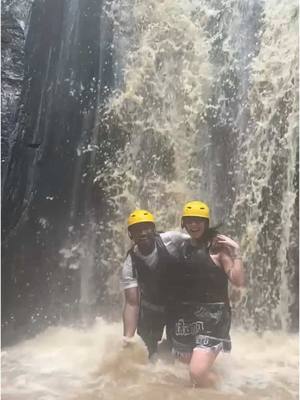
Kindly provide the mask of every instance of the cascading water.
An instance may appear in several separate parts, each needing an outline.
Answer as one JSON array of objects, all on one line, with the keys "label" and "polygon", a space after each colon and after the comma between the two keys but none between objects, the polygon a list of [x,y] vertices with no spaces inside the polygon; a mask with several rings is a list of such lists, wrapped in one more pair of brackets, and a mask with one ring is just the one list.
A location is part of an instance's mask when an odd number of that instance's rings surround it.
[{"label": "cascading water", "polygon": [[275,0],[266,3],[266,15],[264,32],[262,36],[260,50],[251,67],[251,86],[248,92],[250,119],[245,131],[239,138],[238,144],[241,151],[236,159],[240,167],[239,194],[236,198],[233,209],[233,217],[244,247],[244,251],[252,266],[249,272],[250,285],[243,319],[249,317],[260,330],[267,324],[269,328],[298,329],[297,316],[298,295],[295,289],[298,285],[298,257],[297,253],[298,239],[298,186],[297,182],[298,160],[298,43],[296,39],[298,32],[296,21],[298,17],[297,7],[291,5],[289,9]]},{"label": "cascading water", "polygon": [[[131,45],[118,51],[125,56],[124,81],[119,90],[109,99],[108,112],[116,114],[122,134],[127,135],[127,142],[113,161],[102,167],[96,179],[114,205],[117,226],[123,223],[125,215],[137,205],[153,210],[162,229],[179,226],[180,205],[190,198],[201,198],[210,203],[214,212],[215,222],[223,221],[226,229],[241,240],[246,262],[249,267],[249,289],[235,310],[242,324],[261,330],[271,328],[297,329],[297,310],[291,311],[298,303],[296,284],[297,256],[290,254],[298,241],[296,167],[298,128],[297,99],[297,7],[291,4],[288,9],[279,3],[267,2],[264,11],[262,2],[191,2],[136,2],[135,7],[118,6],[119,15],[124,25],[117,20],[117,38],[132,37]],[[278,77],[270,78],[272,68],[278,64],[278,57],[287,60],[277,66]],[[290,45],[284,51],[282,44],[289,38]],[[123,27],[131,26],[130,32],[122,31]],[[274,34],[280,25],[280,37]],[[263,10],[267,15],[263,22]],[[277,188],[272,194],[274,183]]]},{"label": "cascading water", "polygon": [[[36,52],[29,65],[33,70],[41,60],[44,64],[38,86],[32,74],[32,85],[26,86],[22,109],[33,114],[30,124],[21,113],[19,135],[13,148],[5,186],[9,192],[5,232],[11,239],[5,250],[13,248],[20,257],[8,257],[11,270],[9,284],[14,289],[4,304],[14,304],[7,316],[19,318],[26,306],[23,299],[30,299],[30,311],[33,323],[41,316],[73,313],[74,302],[86,313],[92,307],[100,314],[109,308],[120,311],[119,273],[122,260],[129,245],[125,223],[128,214],[135,206],[148,208],[155,214],[159,231],[178,228],[182,203],[193,198],[201,198],[211,205],[214,223],[224,222],[223,231],[240,240],[248,278],[247,288],[233,304],[233,353],[229,356],[220,356],[215,367],[222,379],[216,390],[201,390],[202,399],[278,399],[287,400],[297,397],[298,339],[290,332],[298,328],[298,293],[297,274],[298,216],[297,211],[298,113],[298,7],[295,1],[287,3],[283,1],[133,0],[105,2],[74,0],[58,2],[35,1],[34,6],[61,31],[50,30],[44,53]],[[145,350],[141,342],[131,349],[121,350],[121,325],[98,319],[94,326],[81,331],[74,328],[51,328],[34,338],[4,350],[2,355],[3,393],[5,399],[92,399],[178,398],[199,399],[199,391],[188,387],[188,375],[185,366],[168,363],[163,359],[153,366],[146,363]],[[37,154],[22,155],[20,138],[27,143],[41,144]],[[31,261],[34,254],[34,275],[26,280],[20,271]],[[39,290],[48,299],[39,310],[34,303],[43,304],[37,288],[44,276],[51,280]],[[28,50],[35,42],[34,22],[42,18],[32,18],[27,43]],[[36,253],[45,240],[51,248],[46,252]],[[22,250],[10,244],[15,239],[24,240]],[[23,179],[27,182],[11,185],[18,173]],[[32,15],[40,15],[35,7]],[[44,272],[38,271],[42,261]]]}]

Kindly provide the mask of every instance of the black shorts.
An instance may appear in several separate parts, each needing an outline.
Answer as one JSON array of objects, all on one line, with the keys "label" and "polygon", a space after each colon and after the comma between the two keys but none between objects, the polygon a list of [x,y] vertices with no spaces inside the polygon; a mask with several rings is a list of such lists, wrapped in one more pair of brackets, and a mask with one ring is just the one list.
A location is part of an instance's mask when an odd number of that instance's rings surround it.
[{"label": "black shorts", "polygon": [[190,353],[195,349],[202,349],[214,351],[222,350],[228,352],[231,350],[231,340],[229,335],[231,320],[231,314],[230,307],[223,303],[201,303],[197,304],[181,304],[173,307],[171,312],[173,321],[171,331],[173,351],[177,355]]}]

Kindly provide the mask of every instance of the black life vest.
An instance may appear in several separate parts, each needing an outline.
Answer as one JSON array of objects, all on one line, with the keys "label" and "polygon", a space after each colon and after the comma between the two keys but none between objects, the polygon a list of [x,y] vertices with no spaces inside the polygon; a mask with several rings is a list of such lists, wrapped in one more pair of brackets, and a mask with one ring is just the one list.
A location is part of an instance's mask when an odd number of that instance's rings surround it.
[{"label": "black life vest", "polygon": [[155,234],[155,243],[157,251],[157,263],[152,269],[140,258],[134,252],[133,248],[128,251],[132,259],[133,277],[137,278],[142,300],[154,305],[165,306],[166,300],[166,293],[165,288],[167,283],[166,280],[166,271],[169,271],[176,262],[175,256],[170,255],[159,234]]},{"label": "black life vest", "polygon": [[228,292],[228,278],[224,271],[214,263],[209,254],[209,246],[205,245],[199,248],[192,245],[189,239],[183,242],[180,248],[179,262],[168,274],[170,278],[168,293],[169,303],[175,304],[182,303],[210,303],[223,302],[229,305]]}]

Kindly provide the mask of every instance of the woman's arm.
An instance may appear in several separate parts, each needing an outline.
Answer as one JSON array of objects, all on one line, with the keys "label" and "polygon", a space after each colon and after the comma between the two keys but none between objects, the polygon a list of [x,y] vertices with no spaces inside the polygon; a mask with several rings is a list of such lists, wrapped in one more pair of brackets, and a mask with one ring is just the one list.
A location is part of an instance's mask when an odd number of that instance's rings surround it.
[{"label": "woman's arm", "polygon": [[219,259],[220,263],[232,284],[238,287],[242,287],[245,286],[245,274],[244,267],[238,243],[228,237],[224,235],[218,235],[216,239],[217,243],[221,248],[219,254]]}]

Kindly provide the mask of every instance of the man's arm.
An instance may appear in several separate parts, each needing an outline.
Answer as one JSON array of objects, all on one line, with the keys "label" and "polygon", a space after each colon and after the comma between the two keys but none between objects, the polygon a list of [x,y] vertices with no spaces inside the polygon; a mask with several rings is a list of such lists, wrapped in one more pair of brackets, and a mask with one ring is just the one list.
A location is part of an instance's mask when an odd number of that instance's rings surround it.
[{"label": "man's arm", "polygon": [[133,337],[137,326],[138,313],[139,309],[139,292],[137,279],[133,272],[132,260],[130,255],[128,255],[125,260],[122,270],[121,281],[121,286],[123,289],[125,300],[123,311],[123,333],[124,337]]},{"label": "man's arm", "polygon": [[123,333],[124,337],[130,337],[134,336],[137,327],[139,307],[139,292],[138,287],[132,287],[124,290],[125,298],[125,302],[123,312]]}]

